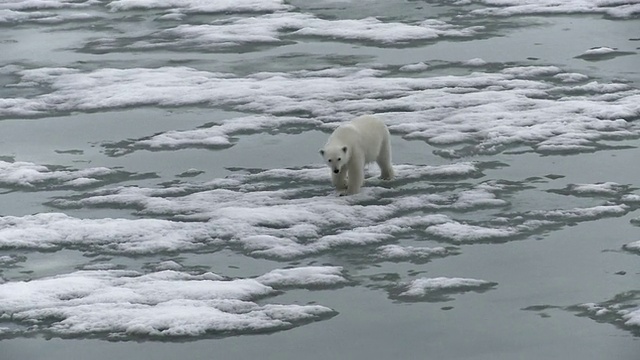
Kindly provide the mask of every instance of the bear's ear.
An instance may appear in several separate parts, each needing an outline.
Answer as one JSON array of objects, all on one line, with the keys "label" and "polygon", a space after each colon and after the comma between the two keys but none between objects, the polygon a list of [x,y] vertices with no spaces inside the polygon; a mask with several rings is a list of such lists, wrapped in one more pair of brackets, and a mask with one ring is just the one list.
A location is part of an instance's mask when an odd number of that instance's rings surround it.
[{"label": "bear's ear", "polygon": [[342,150],[345,154],[347,152],[347,148],[345,145],[342,149]]},{"label": "bear's ear", "polygon": [[319,152],[321,156],[324,156],[325,152],[323,149],[320,149]]}]

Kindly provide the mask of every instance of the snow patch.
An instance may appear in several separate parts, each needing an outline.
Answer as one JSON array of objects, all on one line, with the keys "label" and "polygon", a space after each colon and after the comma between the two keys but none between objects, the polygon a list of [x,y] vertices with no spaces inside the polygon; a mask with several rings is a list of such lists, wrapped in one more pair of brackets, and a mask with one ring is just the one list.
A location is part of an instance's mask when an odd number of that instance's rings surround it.
[{"label": "snow patch", "polygon": [[389,71],[357,68],[338,68],[327,71],[298,71],[290,73],[259,73],[241,77],[231,74],[214,73],[185,67],[122,69],[103,68],[89,72],[63,68],[20,69],[16,74],[22,79],[16,86],[32,87],[36,84],[51,88],[53,92],[29,98],[16,97],[0,104],[0,117],[33,116],[64,111],[94,111],[121,107],[154,105],[169,107],[206,104],[217,107],[228,107],[238,111],[262,113],[256,116],[227,120],[210,128],[165,133],[137,140],[132,148],[173,148],[181,146],[229,146],[229,135],[239,132],[268,131],[283,126],[317,126],[321,123],[329,127],[358,113],[384,113],[383,117],[391,131],[410,139],[421,139],[440,146],[458,146],[437,152],[443,156],[454,157],[498,153],[514,146],[527,146],[540,153],[557,153],[595,151],[603,141],[637,138],[640,134],[638,127],[632,120],[640,116],[640,91],[627,84],[603,84],[596,82],[585,84],[558,83],[554,77],[563,72],[554,66],[508,67],[497,73],[475,73],[467,75],[424,77],[391,77]]},{"label": "snow patch", "polygon": [[288,269],[276,269],[255,279],[260,282],[275,288],[288,287],[331,287],[347,283],[347,279],[342,275],[343,267],[317,266],[310,266],[308,267],[300,267]]},{"label": "snow patch", "polygon": [[406,289],[397,296],[401,298],[415,298],[420,299],[434,293],[443,293],[475,291],[481,291],[498,285],[495,283],[483,280],[464,278],[455,278],[439,277],[435,278],[422,278],[416,279],[404,285]]},{"label": "snow patch", "polygon": [[[131,271],[108,270],[104,271],[82,271],[24,282],[11,282],[0,284],[0,320],[25,326],[14,330],[2,329],[0,333],[25,335],[43,333],[64,337],[70,336],[93,337],[97,336],[116,339],[134,335],[152,338],[167,338],[233,334],[244,334],[287,329],[313,321],[321,320],[335,315],[335,311],[320,305],[287,305],[275,304],[257,305],[254,300],[276,294],[274,289],[254,279],[221,280],[218,275],[207,273],[195,275],[174,271],[164,271],[147,274],[141,274]],[[300,274],[290,274],[289,279],[300,278]]]}]

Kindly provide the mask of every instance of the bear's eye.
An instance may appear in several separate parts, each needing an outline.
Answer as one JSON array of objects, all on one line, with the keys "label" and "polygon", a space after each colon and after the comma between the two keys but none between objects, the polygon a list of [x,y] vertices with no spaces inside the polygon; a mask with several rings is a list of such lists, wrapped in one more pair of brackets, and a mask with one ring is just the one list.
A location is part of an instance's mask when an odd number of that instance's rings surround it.
[{"label": "bear's eye", "polygon": [[341,158],[338,158],[337,161],[341,161]]},{"label": "bear's eye", "polygon": [[328,162],[332,162],[332,159],[328,159]]}]

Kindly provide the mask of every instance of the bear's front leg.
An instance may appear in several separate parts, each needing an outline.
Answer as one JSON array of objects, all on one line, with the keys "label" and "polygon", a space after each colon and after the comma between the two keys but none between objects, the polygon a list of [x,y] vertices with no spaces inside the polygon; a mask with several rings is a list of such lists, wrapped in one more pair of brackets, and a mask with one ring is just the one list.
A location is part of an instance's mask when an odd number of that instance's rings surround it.
[{"label": "bear's front leg", "polygon": [[364,161],[360,162],[355,162],[354,164],[350,164],[348,172],[348,183],[347,194],[353,195],[359,193],[362,186],[364,182]]},{"label": "bear's front leg", "polygon": [[336,174],[332,172],[332,183],[335,187],[337,191],[342,191],[347,189],[347,184],[346,177],[347,173],[344,169],[337,174]]}]

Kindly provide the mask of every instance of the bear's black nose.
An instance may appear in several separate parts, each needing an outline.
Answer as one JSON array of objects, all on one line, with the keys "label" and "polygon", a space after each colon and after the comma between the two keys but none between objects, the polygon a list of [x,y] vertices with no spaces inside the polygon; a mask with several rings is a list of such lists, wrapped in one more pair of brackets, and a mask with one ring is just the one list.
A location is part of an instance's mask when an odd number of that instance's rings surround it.
[{"label": "bear's black nose", "polygon": [[335,169],[332,171],[336,174],[340,173],[339,172],[339,169]]}]

